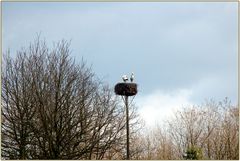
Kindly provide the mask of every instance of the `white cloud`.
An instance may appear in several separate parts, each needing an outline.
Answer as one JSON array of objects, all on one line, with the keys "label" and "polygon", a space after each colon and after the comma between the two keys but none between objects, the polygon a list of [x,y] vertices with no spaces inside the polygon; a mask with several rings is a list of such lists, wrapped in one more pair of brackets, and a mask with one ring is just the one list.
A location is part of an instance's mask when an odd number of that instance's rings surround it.
[{"label": "white cloud", "polygon": [[147,126],[153,126],[157,123],[159,124],[166,119],[170,117],[174,112],[175,111],[185,106],[191,105],[194,103],[191,103],[190,98],[192,91],[187,89],[178,89],[180,90],[170,91],[171,92],[165,91],[161,91],[159,90],[152,93],[148,95],[139,97],[136,101],[139,108],[139,113],[145,122]]},{"label": "white cloud", "polygon": [[[207,99],[213,99],[217,101],[220,101],[226,97],[230,98],[230,100],[236,105],[237,95],[237,79],[229,77],[232,79],[226,81],[224,78],[217,75],[210,75],[212,76],[205,77],[201,79],[195,83],[184,89],[184,88],[168,91],[161,90],[157,90],[149,94],[145,95],[137,95],[135,102],[138,107],[140,116],[142,117],[148,127],[156,126],[156,123],[161,124],[165,120],[172,116],[175,111],[179,110],[183,107],[195,105],[199,105]],[[228,82],[231,81],[231,83]]]}]

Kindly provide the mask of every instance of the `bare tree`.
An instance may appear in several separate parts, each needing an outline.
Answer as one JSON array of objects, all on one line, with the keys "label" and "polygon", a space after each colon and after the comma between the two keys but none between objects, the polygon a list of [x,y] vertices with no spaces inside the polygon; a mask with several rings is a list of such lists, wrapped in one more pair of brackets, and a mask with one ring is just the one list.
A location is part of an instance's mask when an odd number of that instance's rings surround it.
[{"label": "bare tree", "polygon": [[34,102],[33,98],[31,97],[33,88],[30,83],[31,79],[29,69],[26,65],[25,60],[26,53],[21,53],[23,54],[17,56],[16,61],[13,61],[7,54],[4,58],[6,64],[3,64],[2,79],[2,156],[12,159],[26,159],[29,149],[28,145],[32,143],[33,135],[33,131],[29,128],[36,111],[32,106]]},{"label": "bare tree", "polygon": [[137,158],[138,159],[165,159],[163,160],[172,159],[221,159],[219,160],[228,159],[239,159],[239,110],[237,106],[233,106],[227,98],[218,103],[212,100],[208,100],[200,106],[192,106],[183,108],[175,113],[174,117],[166,120],[166,124],[159,125],[151,129],[147,129],[134,141],[139,143],[138,149],[142,149]]},{"label": "bare tree", "polygon": [[[16,58],[11,58],[8,54],[4,59],[2,79],[2,157],[9,159],[95,159],[114,158],[115,154],[121,154],[123,149],[124,135],[125,118],[124,111],[118,100],[114,95],[111,88],[99,81],[91,70],[83,60],[78,64],[70,58],[69,43],[65,41],[61,41],[50,50],[46,44],[37,38],[34,43],[29,46],[29,48],[19,51]],[[109,155],[114,149],[117,151],[114,155]],[[130,118],[134,120],[135,116]]]},{"label": "bare tree", "polygon": [[230,100],[226,99],[218,103],[212,100],[208,101],[201,106],[194,106],[189,108],[185,108],[183,111],[179,111],[175,116],[175,119],[169,121],[169,127],[170,135],[174,142],[178,150],[178,157],[182,158],[183,154],[189,149],[196,149],[200,150],[203,154],[203,158],[210,159],[235,159],[239,157],[238,152],[238,145],[239,141],[238,137],[239,131],[238,127],[239,125],[237,121],[238,108],[231,105]]},{"label": "bare tree", "polygon": [[140,135],[138,139],[140,144],[136,144],[140,147],[138,147],[141,151],[139,152],[141,152],[138,157],[140,157],[138,159],[157,160],[170,160],[177,159],[179,158],[174,158],[174,148],[173,143],[169,136],[169,134],[166,129],[165,126],[156,125],[156,127],[150,128],[145,129],[145,132],[141,135]]}]

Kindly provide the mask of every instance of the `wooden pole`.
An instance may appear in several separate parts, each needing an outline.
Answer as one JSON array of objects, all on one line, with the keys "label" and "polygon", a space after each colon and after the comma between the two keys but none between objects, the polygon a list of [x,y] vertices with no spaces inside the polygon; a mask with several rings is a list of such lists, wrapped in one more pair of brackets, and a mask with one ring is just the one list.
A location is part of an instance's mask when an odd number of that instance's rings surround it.
[{"label": "wooden pole", "polygon": [[128,96],[125,96],[125,100],[126,112],[126,128],[127,132],[126,130],[127,135],[126,133],[127,137],[127,154],[126,159],[129,160],[130,158],[129,142],[129,116],[128,101]]}]

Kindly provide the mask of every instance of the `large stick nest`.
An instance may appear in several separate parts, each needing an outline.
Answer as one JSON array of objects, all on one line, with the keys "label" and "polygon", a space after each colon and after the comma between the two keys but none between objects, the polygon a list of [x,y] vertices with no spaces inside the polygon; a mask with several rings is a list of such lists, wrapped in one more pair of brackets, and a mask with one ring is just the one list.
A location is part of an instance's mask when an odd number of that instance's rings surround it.
[{"label": "large stick nest", "polygon": [[115,85],[115,92],[117,95],[132,96],[137,94],[137,84],[135,83],[119,83]]}]

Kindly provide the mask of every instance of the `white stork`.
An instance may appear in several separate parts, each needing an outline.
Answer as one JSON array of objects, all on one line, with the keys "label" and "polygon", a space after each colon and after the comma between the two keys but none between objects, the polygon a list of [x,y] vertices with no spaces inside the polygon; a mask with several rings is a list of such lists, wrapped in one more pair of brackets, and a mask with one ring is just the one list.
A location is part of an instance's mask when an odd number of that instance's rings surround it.
[{"label": "white stork", "polygon": [[123,75],[122,78],[125,83],[128,79],[127,76],[128,75]]},{"label": "white stork", "polygon": [[133,82],[134,78],[134,73],[132,72],[130,79],[131,82]]}]

